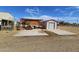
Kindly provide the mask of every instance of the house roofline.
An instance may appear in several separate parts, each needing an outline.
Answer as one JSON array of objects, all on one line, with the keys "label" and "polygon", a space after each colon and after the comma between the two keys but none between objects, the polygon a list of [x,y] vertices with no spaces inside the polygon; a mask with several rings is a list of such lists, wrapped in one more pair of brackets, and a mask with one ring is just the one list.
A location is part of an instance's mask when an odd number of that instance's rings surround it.
[{"label": "house roofline", "polygon": [[24,18],[20,18],[20,20],[27,20],[32,21],[30,20],[38,21],[42,21],[42,19],[34,19]]}]

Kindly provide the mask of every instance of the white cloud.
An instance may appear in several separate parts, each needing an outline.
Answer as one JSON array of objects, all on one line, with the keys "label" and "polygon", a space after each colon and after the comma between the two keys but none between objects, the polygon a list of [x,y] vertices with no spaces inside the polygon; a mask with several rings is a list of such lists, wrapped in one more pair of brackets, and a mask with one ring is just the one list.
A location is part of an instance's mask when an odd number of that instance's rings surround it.
[{"label": "white cloud", "polygon": [[69,16],[72,16],[76,14],[77,13],[79,13],[79,10],[74,10],[76,11],[71,11],[69,14]]},{"label": "white cloud", "polygon": [[60,9],[56,9],[54,10],[55,12],[60,11]]},{"label": "white cloud", "polygon": [[64,8],[68,10],[68,9],[72,10],[73,9],[78,10],[79,8],[79,6],[71,6],[73,7]]},{"label": "white cloud", "polygon": [[24,17],[22,18],[34,19],[41,19],[38,17]]},{"label": "white cloud", "polygon": [[40,12],[39,8],[28,8],[24,11],[30,14],[31,16],[35,16],[40,14]]},{"label": "white cloud", "polygon": [[22,17],[25,18],[34,19],[38,19],[49,20],[53,18],[53,17],[46,15],[42,15],[38,17]]},{"label": "white cloud", "polygon": [[64,14],[66,11],[59,9],[55,9],[54,12],[59,12]]},{"label": "white cloud", "polygon": [[23,18],[36,19],[41,19],[45,21],[46,20],[55,19],[53,20],[62,21],[73,23],[79,23],[79,17],[69,17],[71,16],[67,17],[55,17],[46,15],[42,15],[39,17],[23,17]]},{"label": "white cloud", "polygon": [[70,10],[72,11],[68,12],[68,16],[71,17],[74,15],[76,15],[76,12],[78,15],[79,11],[79,6],[74,6],[70,7],[64,9],[69,10]]},{"label": "white cloud", "polygon": [[68,15],[68,13],[65,9],[61,10],[63,9],[55,9],[54,11],[57,15],[61,15],[66,16]]},{"label": "white cloud", "polygon": [[75,8],[79,9],[79,6],[75,6]]},{"label": "white cloud", "polygon": [[52,17],[47,15],[43,15],[38,18],[45,20],[49,20],[53,18]]}]

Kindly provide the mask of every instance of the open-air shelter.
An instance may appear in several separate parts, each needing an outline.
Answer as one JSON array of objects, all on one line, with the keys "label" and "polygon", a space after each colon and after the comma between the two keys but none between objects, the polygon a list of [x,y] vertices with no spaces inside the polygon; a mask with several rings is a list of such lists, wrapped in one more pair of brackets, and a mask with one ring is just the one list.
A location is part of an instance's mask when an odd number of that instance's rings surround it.
[{"label": "open-air shelter", "polygon": [[10,28],[13,29],[14,22],[14,18],[10,13],[6,12],[0,12],[0,21],[1,25],[0,23],[1,27],[1,30],[4,29]]}]

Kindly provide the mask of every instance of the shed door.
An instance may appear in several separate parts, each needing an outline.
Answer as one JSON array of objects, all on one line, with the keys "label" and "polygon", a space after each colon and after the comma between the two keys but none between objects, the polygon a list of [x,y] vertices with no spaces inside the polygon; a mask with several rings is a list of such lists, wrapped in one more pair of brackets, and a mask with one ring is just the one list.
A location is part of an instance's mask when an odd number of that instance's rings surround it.
[{"label": "shed door", "polygon": [[55,24],[52,22],[48,22],[47,27],[49,29],[55,29]]}]

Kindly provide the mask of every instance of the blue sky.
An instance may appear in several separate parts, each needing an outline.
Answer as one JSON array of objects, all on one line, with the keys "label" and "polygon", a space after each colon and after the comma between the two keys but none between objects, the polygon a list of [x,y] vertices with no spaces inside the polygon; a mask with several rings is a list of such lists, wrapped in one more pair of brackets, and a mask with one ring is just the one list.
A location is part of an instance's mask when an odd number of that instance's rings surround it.
[{"label": "blue sky", "polygon": [[[17,19],[24,17],[42,17],[43,16],[51,18],[53,17],[74,17],[78,18],[79,16],[79,7],[77,6],[0,6],[0,12],[9,12]],[[67,19],[68,18],[66,18],[66,19]]]}]

